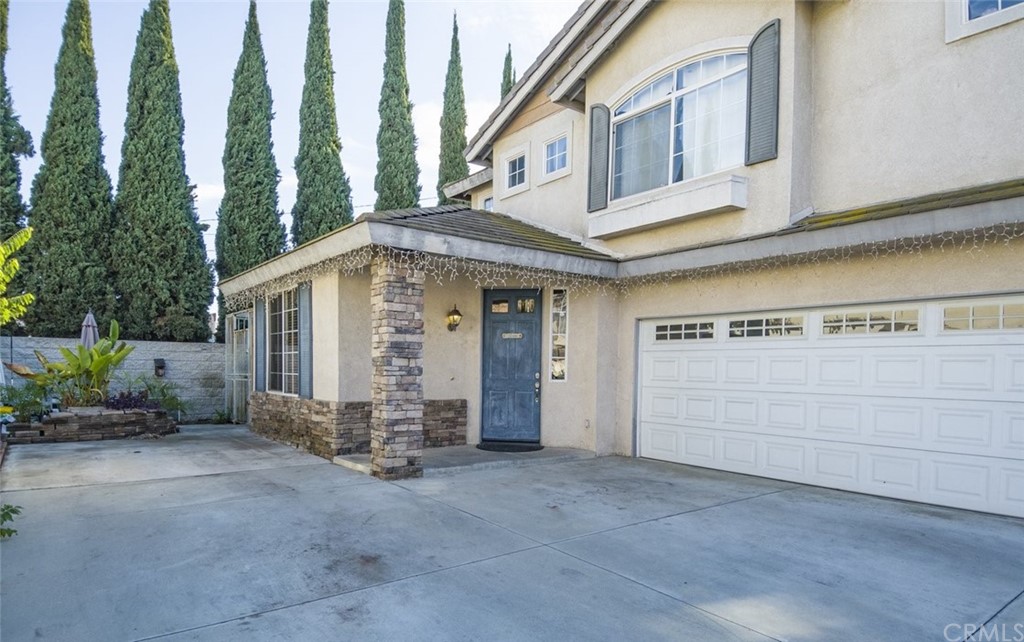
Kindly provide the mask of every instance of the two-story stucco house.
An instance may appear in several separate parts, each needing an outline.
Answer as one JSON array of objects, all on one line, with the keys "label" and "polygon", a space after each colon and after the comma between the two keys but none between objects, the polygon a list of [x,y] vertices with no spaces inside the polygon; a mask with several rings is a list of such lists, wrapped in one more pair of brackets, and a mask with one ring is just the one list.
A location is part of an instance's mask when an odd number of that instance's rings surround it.
[{"label": "two-story stucco house", "polygon": [[587,0],[576,12],[471,141],[466,158],[488,168],[446,188],[471,204],[373,214],[222,283],[242,345],[239,360],[249,377],[251,427],[326,456],[371,448],[374,474],[387,478],[420,474],[422,446],[514,440],[656,459],[931,503],[1024,517],[1024,4],[1017,0],[668,2]]}]

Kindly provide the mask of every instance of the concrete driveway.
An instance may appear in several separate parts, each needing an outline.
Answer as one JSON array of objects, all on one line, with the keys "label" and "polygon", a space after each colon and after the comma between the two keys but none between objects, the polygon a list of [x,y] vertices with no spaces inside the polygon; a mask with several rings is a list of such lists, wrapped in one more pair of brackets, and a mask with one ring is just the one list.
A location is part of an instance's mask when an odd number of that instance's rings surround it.
[{"label": "concrete driveway", "polygon": [[368,640],[956,640],[983,624],[1014,641],[1024,636],[1024,521],[893,501],[693,468],[617,457],[463,472],[398,483],[384,483],[249,434],[244,428],[189,427],[167,439],[12,447],[1,473],[2,501],[23,506],[16,537],[0,545],[0,638],[6,640],[279,640],[363,639]]}]

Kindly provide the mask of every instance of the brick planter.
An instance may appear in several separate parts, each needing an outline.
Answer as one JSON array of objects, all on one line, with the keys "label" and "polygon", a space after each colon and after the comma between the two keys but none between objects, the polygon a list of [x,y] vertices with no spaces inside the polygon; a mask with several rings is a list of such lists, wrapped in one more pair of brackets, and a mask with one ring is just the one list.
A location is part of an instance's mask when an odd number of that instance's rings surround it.
[{"label": "brick planter", "polygon": [[347,402],[332,402],[259,392],[252,392],[250,398],[250,429],[256,434],[297,447],[316,455],[329,459],[340,454],[370,453],[370,423],[371,405],[369,401]]},{"label": "brick planter", "polygon": [[131,411],[107,410],[100,408],[85,408],[69,412],[54,413],[39,423],[12,423],[7,426],[9,444],[68,442],[120,439],[147,434],[158,435],[172,434],[178,431],[176,424],[163,410],[155,411],[135,410]]},{"label": "brick planter", "polygon": [[[250,429],[257,434],[328,459],[338,455],[369,453],[371,448],[370,429],[371,401],[335,402],[301,398],[269,393],[255,392],[250,395]],[[424,447],[440,447],[466,445],[467,401],[463,399],[425,400],[423,413]]]}]

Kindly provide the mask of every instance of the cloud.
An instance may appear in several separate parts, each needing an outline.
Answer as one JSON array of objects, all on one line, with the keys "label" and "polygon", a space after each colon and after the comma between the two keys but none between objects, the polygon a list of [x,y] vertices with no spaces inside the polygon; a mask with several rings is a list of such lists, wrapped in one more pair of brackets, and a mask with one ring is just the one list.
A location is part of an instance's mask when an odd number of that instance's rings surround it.
[{"label": "cloud", "polygon": [[201,183],[196,185],[194,193],[197,202],[201,203],[211,201],[219,201],[223,198],[225,191],[223,184],[205,184]]}]

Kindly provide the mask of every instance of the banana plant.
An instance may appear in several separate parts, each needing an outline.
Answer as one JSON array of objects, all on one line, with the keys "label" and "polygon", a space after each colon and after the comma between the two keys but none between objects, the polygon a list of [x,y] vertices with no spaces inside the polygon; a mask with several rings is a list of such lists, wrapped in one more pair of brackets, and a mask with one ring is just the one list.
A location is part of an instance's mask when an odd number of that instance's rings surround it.
[{"label": "banana plant", "polygon": [[135,348],[122,342],[118,345],[119,327],[116,321],[111,321],[110,331],[107,337],[102,338],[90,349],[81,344],[72,349],[61,347],[60,352],[65,361],[50,361],[37,350],[35,354],[43,368],[43,373],[37,373],[22,364],[4,364],[14,373],[60,393],[64,406],[75,406],[101,404],[108,397],[110,383],[114,372]]}]

